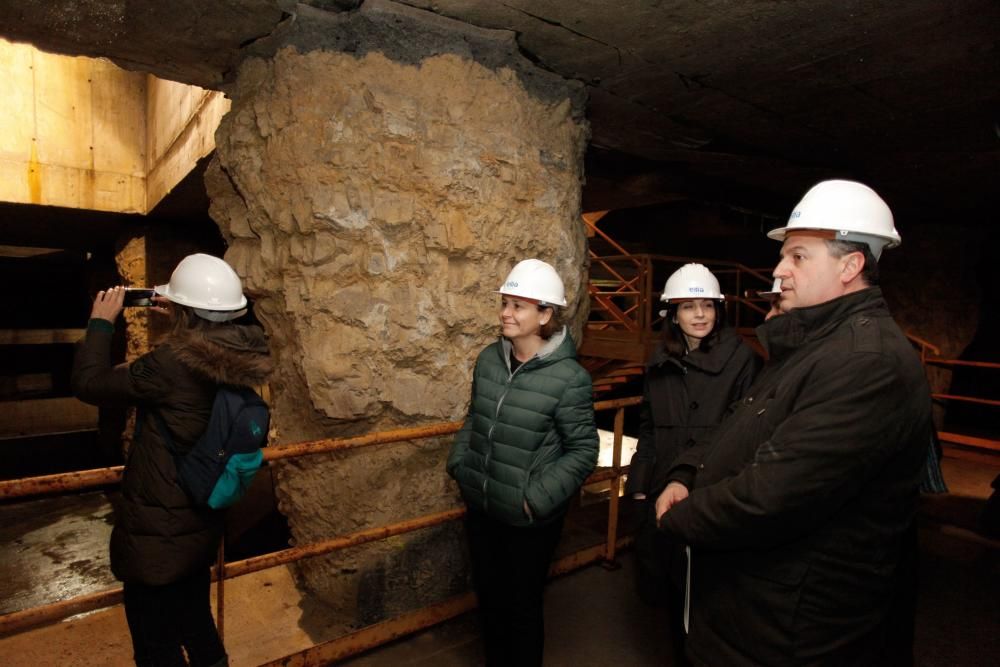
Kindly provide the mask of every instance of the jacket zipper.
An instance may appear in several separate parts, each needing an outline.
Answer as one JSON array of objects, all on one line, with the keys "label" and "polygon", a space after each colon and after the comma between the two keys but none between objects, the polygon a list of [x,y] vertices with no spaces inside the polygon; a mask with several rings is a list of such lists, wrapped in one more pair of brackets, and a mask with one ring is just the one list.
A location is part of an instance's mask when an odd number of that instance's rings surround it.
[{"label": "jacket zipper", "polygon": [[487,488],[489,479],[488,474],[488,469],[492,453],[493,443],[493,435],[503,403],[508,393],[514,377],[531,359],[530,359],[511,372],[506,383],[505,388],[498,401],[493,421],[488,432],[487,439],[487,451],[484,460],[484,481],[482,486],[484,511],[488,509],[488,501]]}]

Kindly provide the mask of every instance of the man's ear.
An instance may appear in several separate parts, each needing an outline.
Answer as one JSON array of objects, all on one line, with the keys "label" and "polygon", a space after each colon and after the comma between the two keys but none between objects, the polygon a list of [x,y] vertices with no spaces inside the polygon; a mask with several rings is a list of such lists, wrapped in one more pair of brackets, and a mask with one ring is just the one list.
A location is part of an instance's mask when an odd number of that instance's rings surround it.
[{"label": "man's ear", "polygon": [[842,283],[846,285],[850,283],[858,277],[863,271],[865,264],[865,258],[863,253],[859,252],[850,252],[842,258],[841,279]]}]

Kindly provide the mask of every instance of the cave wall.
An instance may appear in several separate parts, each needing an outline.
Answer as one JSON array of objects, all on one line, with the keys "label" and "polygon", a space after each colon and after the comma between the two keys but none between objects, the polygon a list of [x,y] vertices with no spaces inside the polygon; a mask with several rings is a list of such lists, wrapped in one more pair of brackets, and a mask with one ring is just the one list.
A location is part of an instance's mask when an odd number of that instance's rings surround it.
[{"label": "cave wall", "polygon": [[[535,70],[510,51],[510,35],[444,26],[436,16],[428,25],[418,12],[377,14],[387,6],[373,2],[369,12],[352,15],[363,29],[316,15],[323,29],[299,21],[300,38],[244,62],[230,91],[232,107],[217,133],[218,155],[206,174],[212,215],[231,243],[225,257],[244,278],[278,361],[271,387],[276,444],[462,419],[468,403],[472,366],[478,351],[498,336],[496,290],[515,261],[534,255],[554,264],[566,282],[571,327],[578,335],[586,312],[586,242],[579,214],[584,150],[588,134],[578,87]],[[457,489],[443,472],[449,437],[305,458],[281,464],[276,471],[278,499],[297,544],[308,543],[457,506]],[[300,563],[301,581],[337,611],[345,627],[368,623],[467,589],[459,526],[454,524]],[[392,36],[406,33],[407,50],[357,47],[385,40],[379,21]],[[344,54],[345,30],[356,46]]]}]

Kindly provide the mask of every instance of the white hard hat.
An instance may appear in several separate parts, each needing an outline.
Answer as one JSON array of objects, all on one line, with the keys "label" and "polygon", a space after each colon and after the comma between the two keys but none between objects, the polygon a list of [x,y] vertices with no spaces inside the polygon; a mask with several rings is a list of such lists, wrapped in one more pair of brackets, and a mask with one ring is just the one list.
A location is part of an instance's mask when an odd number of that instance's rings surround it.
[{"label": "white hard hat", "polygon": [[660,300],[666,302],[691,299],[703,299],[724,300],[724,296],[721,292],[719,283],[716,277],[703,265],[695,263],[689,263],[676,270],[666,281]]},{"label": "white hard hat", "polygon": [[232,268],[222,259],[205,254],[198,253],[185,257],[177,266],[171,276],[169,284],[155,287],[156,293],[165,296],[172,302],[193,308],[198,316],[211,321],[219,322],[232,320],[246,313],[247,300],[243,294],[240,278]]},{"label": "white hard hat", "polygon": [[527,259],[518,263],[511,271],[497,293],[539,301],[543,305],[564,307],[567,305],[563,282],[553,267],[546,262],[536,259]]},{"label": "white hard hat", "polygon": [[769,231],[766,236],[782,242],[788,232],[803,229],[833,231],[837,240],[864,242],[870,247],[872,254],[877,260],[885,247],[893,248],[901,244],[901,237],[895,228],[892,214],[888,206],[874,190],[858,182],[843,180],[827,180],[819,183],[811,188],[796,206],[790,216],[787,226]]}]

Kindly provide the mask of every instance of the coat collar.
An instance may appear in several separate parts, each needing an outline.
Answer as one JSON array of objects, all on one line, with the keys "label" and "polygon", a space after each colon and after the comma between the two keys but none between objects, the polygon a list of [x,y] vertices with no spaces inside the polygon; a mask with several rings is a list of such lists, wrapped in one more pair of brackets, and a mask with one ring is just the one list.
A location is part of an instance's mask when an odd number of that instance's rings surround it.
[{"label": "coat collar", "polygon": [[[533,357],[524,363],[540,361],[555,361],[567,356],[566,350],[561,349],[568,340],[572,348],[572,339],[569,335],[567,327],[564,325],[560,331],[550,337]],[[500,351],[509,373],[510,369],[510,356],[512,348],[512,343],[506,337],[500,337]]]},{"label": "coat collar", "polygon": [[688,366],[709,374],[715,375],[720,374],[742,343],[742,340],[733,329],[726,328],[721,331],[718,339],[708,352],[699,348],[679,358],[668,356],[661,346],[654,351],[649,362],[650,367],[669,365],[675,366],[678,372],[685,372]]},{"label": "coat collar", "polygon": [[805,343],[829,335],[848,318],[863,311],[870,313],[874,310],[881,314],[888,315],[888,309],[880,288],[872,287],[825,302],[814,306],[794,309],[790,313],[772,318],[755,329],[758,337],[771,359],[781,358]]},{"label": "coat collar", "polygon": [[216,383],[246,386],[255,386],[265,382],[273,368],[266,337],[262,329],[256,326],[238,325],[226,323],[214,325],[206,329],[191,330],[168,336],[165,341],[180,363]]}]

